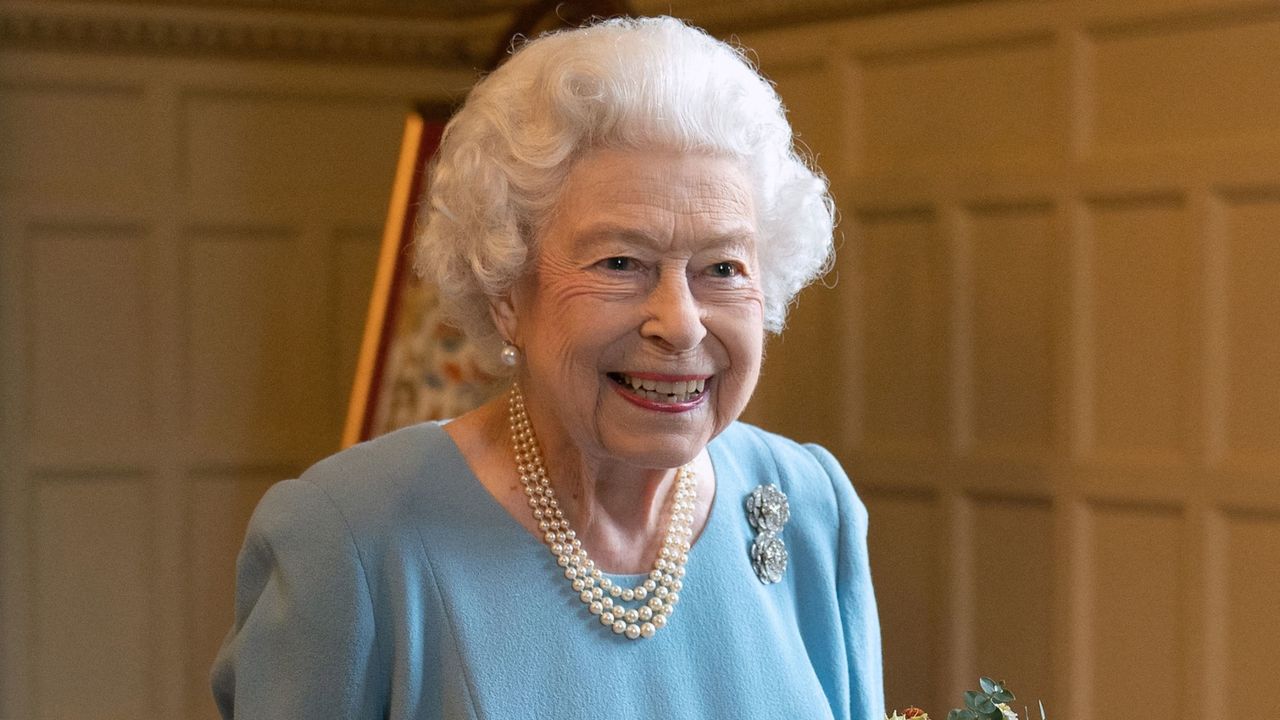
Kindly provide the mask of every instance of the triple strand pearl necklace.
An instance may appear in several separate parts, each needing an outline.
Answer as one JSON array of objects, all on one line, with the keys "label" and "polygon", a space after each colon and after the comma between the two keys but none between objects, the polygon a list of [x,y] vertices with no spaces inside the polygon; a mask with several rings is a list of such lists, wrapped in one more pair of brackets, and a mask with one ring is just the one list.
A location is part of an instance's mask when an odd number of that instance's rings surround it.
[{"label": "triple strand pearl necklace", "polygon": [[641,584],[626,589],[613,582],[597,568],[561,510],[548,478],[518,384],[513,384],[509,398],[509,421],[517,467],[530,508],[546,543],[573,589],[592,615],[597,616],[600,623],[628,639],[649,638],[666,625],[678,602],[692,537],[692,526],[696,495],[694,473],[686,466],[678,468],[667,533],[653,568]]}]

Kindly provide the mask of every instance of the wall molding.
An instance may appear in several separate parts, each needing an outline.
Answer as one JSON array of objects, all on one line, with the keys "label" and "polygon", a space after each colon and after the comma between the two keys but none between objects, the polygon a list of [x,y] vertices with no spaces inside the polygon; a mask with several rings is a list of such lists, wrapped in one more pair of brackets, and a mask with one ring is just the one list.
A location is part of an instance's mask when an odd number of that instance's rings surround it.
[{"label": "wall molding", "polygon": [[[195,0],[161,3],[36,1],[0,4],[0,49],[101,54],[322,62],[450,68],[485,67],[497,37],[504,32],[526,0],[437,0],[411,6],[398,2],[355,2],[347,0]],[[630,4],[638,15],[670,14],[687,19],[717,35],[907,10],[976,0],[698,0],[635,0]]]},{"label": "wall molding", "polygon": [[96,7],[51,3],[39,5],[0,5],[0,49],[158,56],[203,57],[439,67],[475,67],[483,64],[488,45],[471,39],[497,34],[480,21],[460,22],[304,15],[299,13],[233,12],[171,7],[110,6]]}]

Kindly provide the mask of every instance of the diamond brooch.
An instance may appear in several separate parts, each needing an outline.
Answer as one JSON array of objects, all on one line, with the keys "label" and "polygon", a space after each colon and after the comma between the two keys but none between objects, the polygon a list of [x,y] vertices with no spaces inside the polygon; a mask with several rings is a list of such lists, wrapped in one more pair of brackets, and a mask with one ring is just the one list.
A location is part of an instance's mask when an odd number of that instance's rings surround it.
[{"label": "diamond brooch", "polygon": [[756,487],[746,498],[745,505],[749,522],[758,533],[751,547],[752,566],[760,581],[765,584],[777,583],[787,568],[788,554],[780,534],[791,516],[787,496],[775,485],[770,483]]}]

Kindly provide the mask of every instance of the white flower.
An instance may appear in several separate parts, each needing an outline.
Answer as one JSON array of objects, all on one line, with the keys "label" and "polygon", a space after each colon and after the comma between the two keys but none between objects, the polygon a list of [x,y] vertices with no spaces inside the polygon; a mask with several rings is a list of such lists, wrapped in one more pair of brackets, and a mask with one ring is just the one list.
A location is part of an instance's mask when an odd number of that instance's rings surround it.
[{"label": "white flower", "polygon": [[1005,703],[996,703],[996,707],[1000,710],[1005,720],[1018,720],[1018,717],[1014,711]]}]

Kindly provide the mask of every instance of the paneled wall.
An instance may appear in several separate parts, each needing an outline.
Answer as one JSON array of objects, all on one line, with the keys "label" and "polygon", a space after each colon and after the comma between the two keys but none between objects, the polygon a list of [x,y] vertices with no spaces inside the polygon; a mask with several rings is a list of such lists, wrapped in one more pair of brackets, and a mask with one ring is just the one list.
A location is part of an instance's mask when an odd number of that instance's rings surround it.
[{"label": "paneled wall", "polygon": [[1042,697],[1053,718],[1183,717],[1222,719],[1280,706],[1280,686],[1270,658],[1280,639],[1273,599],[1280,589],[1280,247],[1280,12],[1269,4],[1203,0],[1139,0],[1125,3],[1063,2],[978,3],[744,36],[789,103],[795,123],[831,178],[842,210],[844,240],[831,288],[806,290],[786,334],[772,345],[752,417],[790,435],[824,442],[840,455],[871,511],[873,566],[884,627],[888,701],[893,705],[920,704],[941,716],[982,673],[1006,678],[1031,708]]},{"label": "paneled wall", "polygon": [[207,669],[230,623],[234,561],[248,516],[265,488],[336,449],[405,114],[411,99],[445,99],[469,85],[473,74],[391,65],[89,55],[8,51],[0,54],[0,431],[0,718],[212,718]]}]

